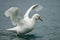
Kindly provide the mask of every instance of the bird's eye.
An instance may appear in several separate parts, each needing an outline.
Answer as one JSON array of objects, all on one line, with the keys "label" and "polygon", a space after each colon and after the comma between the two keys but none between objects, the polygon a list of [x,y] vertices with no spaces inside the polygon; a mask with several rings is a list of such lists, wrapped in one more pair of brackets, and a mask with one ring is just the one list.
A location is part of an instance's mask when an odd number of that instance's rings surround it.
[{"label": "bird's eye", "polygon": [[38,15],[37,17],[39,17]]}]

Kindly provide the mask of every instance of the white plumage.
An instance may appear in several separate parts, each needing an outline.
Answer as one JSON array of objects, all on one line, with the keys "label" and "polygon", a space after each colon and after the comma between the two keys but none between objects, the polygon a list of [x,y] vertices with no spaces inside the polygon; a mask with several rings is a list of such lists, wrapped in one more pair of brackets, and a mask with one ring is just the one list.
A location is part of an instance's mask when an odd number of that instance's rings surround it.
[{"label": "white plumage", "polygon": [[32,6],[27,10],[27,12],[25,14],[23,19],[22,19],[18,16],[19,12],[19,8],[17,7],[12,7],[7,10],[4,14],[5,14],[5,16],[10,18],[13,25],[16,25],[16,27],[7,29],[5,30],[9,30],[17,33],[18,34],[25,34],[31,31],[32,31],[32,30],[34,27],[35,21],[40,19],[42,22],[42,20],[39,14],[35,14],[31,17],[33,18],[29,18],[29,13],[33,10],[37,12],[43,8],[41,5],[36,4]]}]

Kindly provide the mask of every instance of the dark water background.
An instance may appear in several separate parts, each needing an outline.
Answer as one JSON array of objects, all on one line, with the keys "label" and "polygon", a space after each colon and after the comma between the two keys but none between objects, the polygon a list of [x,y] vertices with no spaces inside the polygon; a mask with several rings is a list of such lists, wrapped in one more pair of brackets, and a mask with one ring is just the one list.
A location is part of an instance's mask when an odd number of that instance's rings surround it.
[{"label": "dark water background", "polygon": [[[60,40],[60,0],[0,0],[0,40]],[[11,23],[10,19],[5,17],[4,14],[5,11],[9,8],[13,6],[16,6],[20,8],[20,12],[21,14],[19,15],[23,17],[24,14],[31,5],[36,4],[36,3],[42,5],[44,7],[39,13],[41,16],[43,20],[43,22],[40,22],[38,21],[35,26],[35,29],[27,35],[26,35],[22,37],[23,36],[19,37],[15,36],[16,34],[5,30],[5,29],[13,27],[13,25]],[[32,13],[32,11],[30,15],[34,14]]]}]

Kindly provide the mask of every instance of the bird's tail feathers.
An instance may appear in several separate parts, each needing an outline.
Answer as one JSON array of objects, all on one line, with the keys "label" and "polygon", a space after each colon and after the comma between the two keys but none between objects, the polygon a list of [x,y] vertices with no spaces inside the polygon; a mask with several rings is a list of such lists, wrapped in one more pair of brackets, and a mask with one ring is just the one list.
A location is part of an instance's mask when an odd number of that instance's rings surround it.
[{"label": "bird's tail feathers", "polygon": [[5,30],[11,31],[15,31],[15,29],[14,28],[10,28]]}]

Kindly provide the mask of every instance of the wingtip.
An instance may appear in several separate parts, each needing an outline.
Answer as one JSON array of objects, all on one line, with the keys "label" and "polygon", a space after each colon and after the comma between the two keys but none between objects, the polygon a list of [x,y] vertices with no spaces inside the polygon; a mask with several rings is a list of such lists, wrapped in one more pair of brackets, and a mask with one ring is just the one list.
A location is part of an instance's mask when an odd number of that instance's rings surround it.
[{"label": "wingtip", "polygon": [[35,4],[33,8],[35,12],[36,10],[37,12],[43,9],[43,6],[39,5],[40,4]]}]

